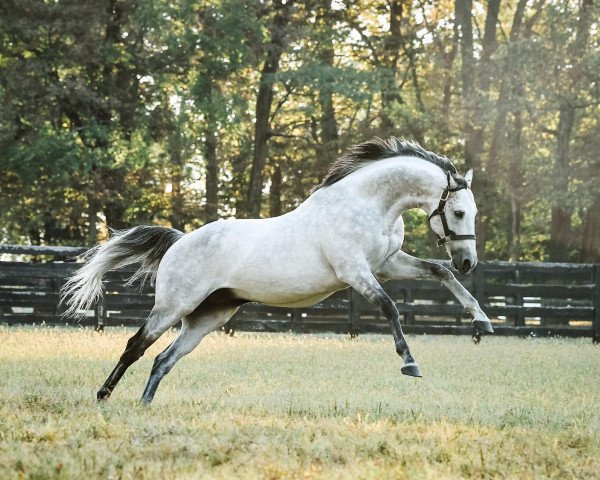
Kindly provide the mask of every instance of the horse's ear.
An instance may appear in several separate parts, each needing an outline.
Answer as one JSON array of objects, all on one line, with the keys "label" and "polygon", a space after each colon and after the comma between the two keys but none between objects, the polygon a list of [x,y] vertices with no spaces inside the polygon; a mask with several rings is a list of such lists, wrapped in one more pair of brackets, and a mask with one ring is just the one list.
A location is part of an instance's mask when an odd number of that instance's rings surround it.
[{"label": "horse's ear", "polygon": [[473,170],[471,169],[469,170],[468,170],[464,176],[465,179],[469,188],[471,188],[471,185],[473,177]]},{"label": "horse's ear", "polygon": [[452,176],[452,175],[448,170],[447,173],[447,183],[449,188],[452,189],[457,188],[457,183]]}]

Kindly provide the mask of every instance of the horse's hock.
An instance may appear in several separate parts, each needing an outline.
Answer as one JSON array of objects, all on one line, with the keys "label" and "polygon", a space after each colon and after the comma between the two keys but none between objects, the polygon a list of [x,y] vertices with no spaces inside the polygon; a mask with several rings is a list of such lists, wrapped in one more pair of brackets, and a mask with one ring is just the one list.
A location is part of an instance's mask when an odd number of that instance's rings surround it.
[{"label": "horse's hock", "polygon": [[[495,333],[501,335],[591,337],[595,343],[600,342],[600,264],[518,263],[491,261],[480,263],[470,276],[456,276],[479,302],[492,319]],[[74,325],[93,326],[100,329],[113,325],[140,326],[152,307],[154,297],[151,287],[125,286],[124,281],[136,267],[107,273],[102,301],[79,322],[65,320],[58,304],[60,289],[64,281],[82,264],[66,261],[68,257],[83,252],[84,248],[15,246],[3,245],[0,249],[4,261],[0,261],[0,323],[11,325],[20,324]],[[356,335],[362,333],[390,333],[389,324],[374,307],[353,290],[346,289],[313,306],[299,309],[286,309],[257,304],[244,305],[227,325],[227,330],[277,332],[330,332]],[[404,331],[408,333],[449,334],[475,334],[470,319],[449,291],[436,282],[408,280],[387,282],[384,286],[400,312]]]}]

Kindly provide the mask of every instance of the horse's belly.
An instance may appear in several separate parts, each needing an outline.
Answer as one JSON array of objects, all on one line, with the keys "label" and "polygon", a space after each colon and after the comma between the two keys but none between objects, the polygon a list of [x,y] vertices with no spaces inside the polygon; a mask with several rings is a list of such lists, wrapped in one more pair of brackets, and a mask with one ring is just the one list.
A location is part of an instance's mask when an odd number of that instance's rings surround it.
[{"label": "horse's belly", "polygon": [[302,296],[297,293],[293,294],[283,294],[279,293],[274,296],[264,292],[256,293],[242,289],[232,289],[232,293],[237,297],[278,307],[286,307],[290,308],[307,307],[315,304],[327,298],[334,293],[337,289],[325,292],[321,292],[316,294],[312,294],[308,296]]},{"label": "horse's belly", "polygon": [[266,268],[260,268],[256,265],[247,264],[245,269],[239,270],[229,277],[226,287],[231,289],[240,298],[272,305],[285,306],[305,306],[313,304],[327,297],[337,290],[346,287],[337,277],[332,269],[324,265],[313,264],[308,258],[303,261],[291,262],[284,268],[280,265],[271,264]]}]

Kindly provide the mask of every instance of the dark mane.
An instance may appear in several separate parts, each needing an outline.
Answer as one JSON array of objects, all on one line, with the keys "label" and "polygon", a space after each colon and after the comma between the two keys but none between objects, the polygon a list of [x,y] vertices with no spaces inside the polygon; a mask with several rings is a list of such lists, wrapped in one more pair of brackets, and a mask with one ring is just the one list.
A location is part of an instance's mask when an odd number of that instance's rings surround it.
[{"label": "dark mane", "polygon": [[377,137],[371,140],[352,146],[338,159],[331,164],[327,173],[321,183],[314,188],[313,192],[321,188],[334,184],[351,173],[372,162],[398,156],[409,156],[421,158],[440,167],[445,172],[450,172],[455,180],[466,187],[466,182],[458,173],[455,167],[447,157],[438,155],[425,149],[415,142],[397,138],[393,136],[386,140]]}]

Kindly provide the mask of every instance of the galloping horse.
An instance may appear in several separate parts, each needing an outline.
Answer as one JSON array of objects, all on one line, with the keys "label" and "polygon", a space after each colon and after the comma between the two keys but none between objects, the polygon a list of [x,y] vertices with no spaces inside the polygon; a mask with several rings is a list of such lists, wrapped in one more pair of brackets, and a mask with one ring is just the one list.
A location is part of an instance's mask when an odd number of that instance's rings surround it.
[{"label": "galloping horse", "polygon": [[97,394],[98,399],[108,398],[126,370],[168,329],[182,321],[182,326],[177,339],[156,358],[141,402],[150,403],[161,380],[181,357],[192,351],[208,333],[224,325],[243,303],[259,302],[274,306],[301,307],[319,302],[336,291],[350,286],[379,308],[390,323],[397,353],[403,358],[402,374],[422,376],[402,332],[398,310],[379,282],[392,279],[423,279],[440,281],[449,289],[473,318],[474,325],[485,333],[493,331],[489,320],[476,301],[445,266],[413,257],[401,251],[404,235],[402,213],[411,208],[420,208],[429,214],[429,224],[447,251],[455,268],[462,273],[469,273],[477,263],[474,229],[477,210],[470,187],[473,175],[471,169],[462,177],[448,159],[425,150],[417,144],[392,137],[388,140],[376,139],[351,147],[343,156],[332,164],[324,179],[298,208],[279,217],[264,219],[234,219],[210,223],[188,234],[169,228],[154,226],[142,226],[118,232],[106,243],[91,250],[87,255],[87,263],[68,280],[61,293],[68,304],[67,315],[76,316],[91,308],[102,292],[102,276],[112,269],[135,263],[142,264],[130,281],[143,277],[155,281],[155,304],[147,320],[129,341],[117,365]]}]

